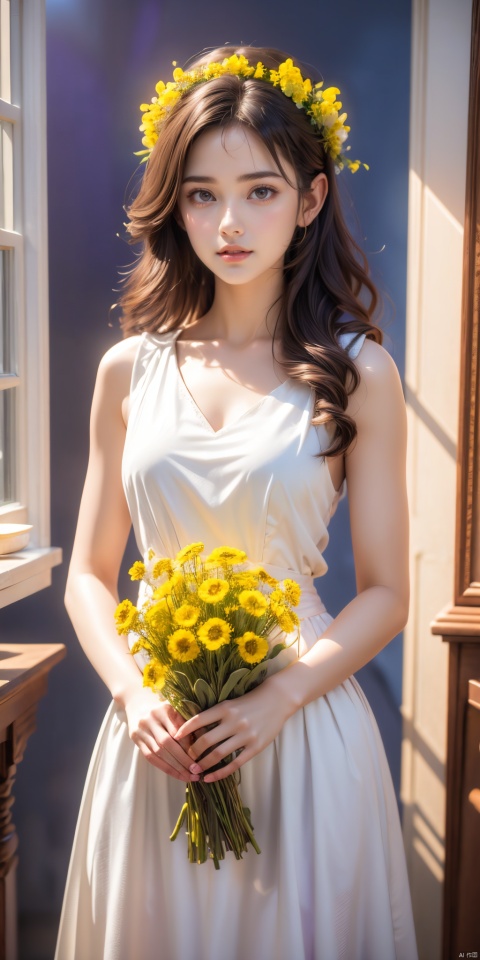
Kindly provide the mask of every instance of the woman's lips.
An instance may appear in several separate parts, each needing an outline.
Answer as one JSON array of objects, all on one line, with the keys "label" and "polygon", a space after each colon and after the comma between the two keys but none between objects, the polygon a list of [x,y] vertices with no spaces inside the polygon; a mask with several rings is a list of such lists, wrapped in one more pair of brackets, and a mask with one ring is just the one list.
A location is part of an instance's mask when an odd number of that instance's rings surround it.
[{"label": "woman's lips", "polygon": [[228,252],[228,251],[224,253],[219,252],[219,256],[227,262],[235,262],[240,261],[246,259],[250,255],[252,251],[246,251]]}]

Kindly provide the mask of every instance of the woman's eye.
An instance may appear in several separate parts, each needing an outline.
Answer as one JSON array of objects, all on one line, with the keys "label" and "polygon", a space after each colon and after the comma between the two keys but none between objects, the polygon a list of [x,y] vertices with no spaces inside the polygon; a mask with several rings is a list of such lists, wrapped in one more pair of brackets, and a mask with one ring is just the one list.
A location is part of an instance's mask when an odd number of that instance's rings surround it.
[{"label": "woman's eye", "polygon": [[266,192],[272,195],[278,192],[272,188],[268,186],[260,186],[251,191],[254,193],[260,193],[264,192],[262,196],[256,198],[262,200],[270,199],[270,196],[266,197],[265,192]]},{"label": "woman's eye", "polygon": [[[194,202],[204,203],[213,197],[210,191],[203,189],[198,189],[193,191],[189,194],[189,198],[194,200]],[[200,198],[198,201],[196,198],[199,194]]]}]

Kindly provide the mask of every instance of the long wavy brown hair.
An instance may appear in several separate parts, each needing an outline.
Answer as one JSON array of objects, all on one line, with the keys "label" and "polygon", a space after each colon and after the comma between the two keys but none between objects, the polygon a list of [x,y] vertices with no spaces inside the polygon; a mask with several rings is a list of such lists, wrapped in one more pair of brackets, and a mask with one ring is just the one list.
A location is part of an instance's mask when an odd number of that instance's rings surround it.
[{"label": "long wavy brown hair", "polygon": [[[124,280],[119,304],[122,310],[121,326],[125,337],[144,331],[164,333],[196,321],[208,311],[214,299],[215,277],[194,252],[187,235],[174,216],[189,147],[200,134],[209,128],[240,124],[260,137],[287,181],[289,181],[281,162],[286,160],[295,171],[300,196],[318,173],[324,172],[328,179],[328,193],[324,206],[307,229],[297,227],[285,255],[283,290],[279,300],[271,351],[277,338],[281,343],[286,376],[309,384],[315,395],[312,424],[335,426],[330,444],[319,456],[334,456],[345,452],[357,434],[354,420],[345,413],[349,396],[360,383],[360,375],[353,361],[336,339],[340,331],[362,334],[382,345],[384,332],[372,320],[380,299],[369,274],[366,257],[347,229],[342,212],[333,162],[325,151],[318,132],[304,112],[277,88],[260,80],[227,75],[191,87],[173,107],[150,156],[137,196],[127,208],[130,243],[142,242],[142,252]],[[232,47],[218,47],[190,63],[188,69],[236,54],[275,69],[288,55],[276,49],[252,46]],[[294,58],[294,64],[314,83],[322,79],[318,72]]]}]

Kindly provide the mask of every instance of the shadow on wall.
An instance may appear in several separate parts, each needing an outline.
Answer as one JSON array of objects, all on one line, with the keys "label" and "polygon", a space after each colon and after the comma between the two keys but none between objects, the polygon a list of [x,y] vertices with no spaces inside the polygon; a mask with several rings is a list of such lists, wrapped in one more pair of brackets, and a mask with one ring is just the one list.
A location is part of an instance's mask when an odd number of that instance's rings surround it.
[{"label": "shadow on wall", "polygon": [[[51,673],[48,697],[40,704],[37,726],[17,775],[15,817],[20,839],[19,906],[22,916],[22,960],[51,959],[75,823],[89,759],[110,696],[78,645],[62,600],[87,460],[90,405],[98,362],[106,349],[121,338],[116,321],[109,325],[108,309],[117,296],[118,272],[134,259],[123,239],[124,206],[137,173],[133,152],[141,147],[139,104],[153,95],[156,80],[170,78],[173,58],[180,64],[206,46],[242,42],[273,45],[320,67],[327,82],[340,86],[352,128],[352,151],[371,165],[371,171],[344,180],[345,204],[353,201],[361,226],[360,238],[371,262],[374,277],[396,304],[395,323],[384,340],[403,375],[407,207],[410,2],[369,0],[361,4],[348,0],[339,5],[317,3],[304,18],[287,0],[278,0],[274,11],[247,0],[239,7],[204,4],[200,12],[195,2],[103,0],[47,0],[51,361],[52,542],[64,549],[65,564],[53,571],[53,587],[0,612],[1,637],[12,642],[65,642],[68,657]],[[397,639],[357,676],[378,718],[398,796],[400,756],[401,637]],[[328,609],[335,615],[356,592],[348,525],[348,508],[344,501],[331,523],[332,542],[327,552],[330,573],[317,584]],[[138,552],[130,537],[119,590],[121,597],[133,592],[126,571]]]}]

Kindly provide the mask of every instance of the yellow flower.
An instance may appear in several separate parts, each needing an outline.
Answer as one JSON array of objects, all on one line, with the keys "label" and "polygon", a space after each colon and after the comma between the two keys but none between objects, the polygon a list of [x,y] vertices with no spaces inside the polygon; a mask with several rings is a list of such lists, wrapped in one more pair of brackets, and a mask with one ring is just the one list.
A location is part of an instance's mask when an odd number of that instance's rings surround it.
[{"label": "yellow flower", "polygon": [[268,652],[269,648],[268,643],[265,638],[256,635],[254,632],[248,631],[241,637],[236,640],[241,658],[248,663],[257,663],[264,659]]},{"label": "yellow flower", "polygon": [[145,574],[145,564],[140,561],[136,561],[128,571],[128,575],[129,574],[132,581],[142,580]]},{"label": "yellow flower", "polygon": [[173,572],[173,568],[171,560],[168,558],[162,558],[155,563],[152,570],[152,578],[157,579],[165,573],[170,577]]},{"label": "yellow flower", "polygon": [[288,578],[284,580],[284,584],[283,586],[286,598],[288,603],[294,606],[297,606],[300,600],[301,594],[301,590],[300,586],[296,582]]},{"label": "yellow flower", "polygon": [[[360,166],[369,167],[359,161],[349,161],[342,152],[342,145],[348,134],[349,129],[344,122],[347,114],[337,115],[343,105],[337,98],[341,91],[336,87],[323,88],[323,81],[313,84],[309,78],[303,78],[301,71],[289,57],[275,69],[267,69],[260,61],[252,66],[244,55],[233,54],[220,62],[211,62],[188,71],[176,66],[176,61],[171,61],[174,67],[173,80],[166,83],[160,81],[154,86],[158,97],[153,97],[151,103],[141,103],[142,123],[139,129],[143,133],[142,142],[146,149],[137,153],[145,163],[158,138],[163,123],[180,98],[194,85],[229,74],[243,78],[251,77],[276,86],[300,108],[304,110],[311,121],[318,129],[326,150],[334,160],[338,172],[346,166],[354,173]],[[333,126],[339,135],[331,136],[330,131]]]},{"label": "yellow flower", "polygon": [[273,607],[274,603],[281,603],[283,604],[286,598],[281,588],[277,587],[270,593],[269,599]]},{"label": "yellow flower", "polygon": [[291,58],[287,58],[287,60],[280,64],[277,71],[270,69],[270,81],[275,85],[279,85],[286,96],[291,97],[296,104],[300,104],[306,99],[312,88],[311,81],[303,79],[300,69],[294,66]]},{"label": "yellow flower", "polygon": [[186,662],[196,659],[200,652],[200,648],[193,632],[185,629],[179,629],[170,635],[167,644],[169,652],[174,660]]},{"label": "yellow flower", "polygon": [[218,562],[219,564],[226,565],[240,564],[246,561],[247,557],[246,553],[244,551],[234,548],[226,546],[214,548],[207,558],[207,562]]},{"label": "yellow flower", "polygon": [[292,631],[294,626],[299,624],[300,620],[295,612],[288,609],[284,604],[277,601],[271,601],[270,606],[271,611],[276,618],[282,630],[288,633]]},{"label": "yellow flower", "polygon": [[282,630],[287,633],[291,632],[298,621],[297,615],[283,607],[283,610],[279,610],[276,614],[278,623]]},{"label": "yellow flower", "polygon": [[170,595],[174,589],[177,586],[184,581],[183,574],[179,571],[175,571],[169,579],[154,590],[153,595],[154,599],[161,599]]},{"label": "yellow flower", "polygon": [[243,590],[239,595],[238,599],[241,606],[250,614],[256,617],[261,617],[267,608],[268,604],[266,597],[258,590]]},{"label": "yellow flower", "polygon": [[238,56],[235,54],[227,58],[225,58],[222,63],[228,73],[235,75],[248,75],[253,72],[253,68],[250,69],[248,59],[243,55]]},{"label": "yellow flower", "polygon": [[229,585],[226,580],[218,578],[208,578],[198,587],[198,595],[205,603],[216,603],[221,602],[229,591]]},{"label": "yellow flower", "polygon": [[231,584],[235,589],[252,590],[257,587],[258,577],[250,570],[233,574],[231,578]]},{"label": "yellow flower", "polygon": [[150,652],[152,648],[149,642],[143,638],[138,638],[134,643],[130,649],[130,654],[134,655],[144,650]]},{"label": "yellow flower", "polygon": [[144,613],[144,620],[147,628],[155,632],[157,631],[161,633],[170,626],[171,618],[168,603],[164,600],[153,605]]},{"label": "yellow flower", "polygon": [[336,99],[336,95],[340,94],[340,90],[336,87],[330,87],[324,89],[322,95],[324,100],[333,103]]},{"label": "yellow flower", "polygon": [[198,639],[210,650],[216,650],[223,645],[229,643],[230,639],[230,635],[232,628],[226,621],[220,618],[209,618],[198,630]]},{"label": "yellow flower", "polygon": [[156,692],[162,689],[166,680],[167,668],[157,661],[151,661],[144,667],[143,674],[143,686],[147,686],[152,688]]},{"label": "yellow flower", "polygon": [[186,628],[194,626],[198,619],[200,612],[193,604],[183,603],[174,613],[174,619],[177,624]]},{"label": "yellow flower", "polygon": [[188,545],[179,551],[175,558],[175,563],[182,565],[200,554],[204,549],[204,543],[199,542]]},{"label": "yellow flower", "polygon": [[155,550],[154,552],[153,548],[149,548],[147,556],[148,561],[152,560],[155,555]]},{"label": "yellow flower", "polygon": [[134,629],[137,622],[138,614],[138,610],[129,599],[124,599],[117,607],[114,613],[114,617],[116,622],[116,629],[119,634],[127,634]]},{"label": "yellow flower", "polygon": [[259,567],[252,568],[249,572],[257,578],[268,585],[274,587],[278,586],[279,581],[265,571],[263,567],[259,566]]}]

